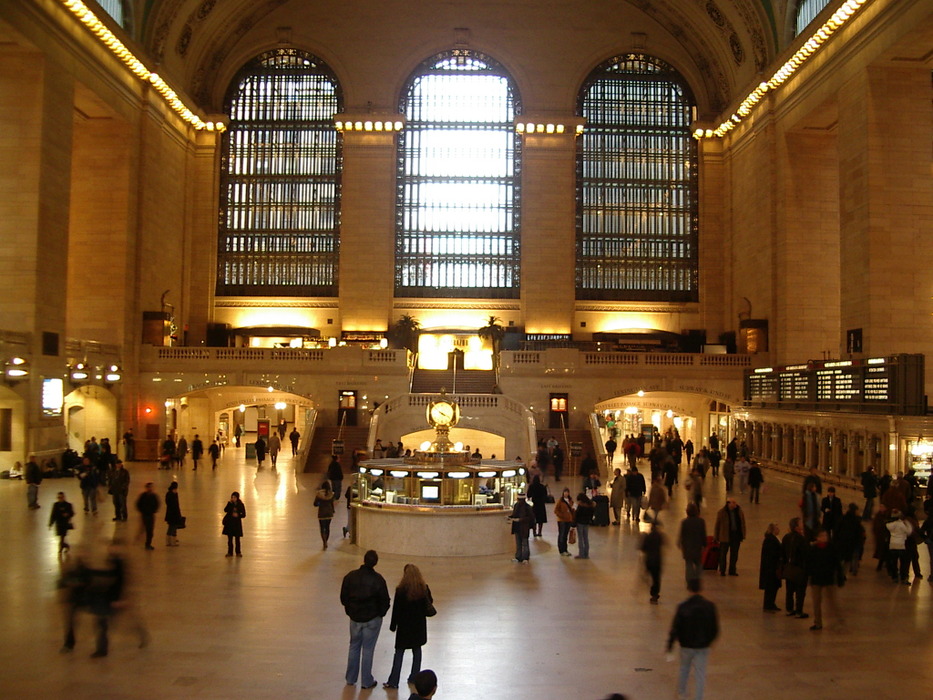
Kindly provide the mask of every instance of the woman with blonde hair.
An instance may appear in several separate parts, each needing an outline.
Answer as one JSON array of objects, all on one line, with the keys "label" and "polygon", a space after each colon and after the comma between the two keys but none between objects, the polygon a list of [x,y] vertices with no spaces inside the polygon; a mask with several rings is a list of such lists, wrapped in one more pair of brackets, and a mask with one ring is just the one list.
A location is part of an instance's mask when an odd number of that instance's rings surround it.
[{"label": "woman with blonde hair", "polygon": [[398,688],[404,651],[409,648],[412,652],[412,666],[409,681],[421,670],[421,648],[426,642],[426,618],[435,614],[430,590],[417,566],[408,563],[404,568],[402,579],[396,589],[391,617],[390,630],[396,632],[395,651],[392,668],[388,681],[384,684],[384,688]]}]

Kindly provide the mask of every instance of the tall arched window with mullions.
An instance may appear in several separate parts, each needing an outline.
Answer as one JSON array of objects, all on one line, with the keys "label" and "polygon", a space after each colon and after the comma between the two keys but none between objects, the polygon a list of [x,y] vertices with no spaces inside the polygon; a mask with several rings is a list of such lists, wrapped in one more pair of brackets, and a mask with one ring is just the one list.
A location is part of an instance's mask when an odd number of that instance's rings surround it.
[{"label": "tall arched window with mullions", "polygon": [[519,296],[520,266],[520,141],[514,129],[514,117],[520,110],[516,89],[506,71],[491,58],[475,51],[457,49],[434,56],[419,67],[408,82],[399,107],[407,120],[398,140],[398,156],[395,282],[396,296],[425,297],[515,298]]},{"label": "tall arched window with mullions", "polygon": [[694,103],[684,79],[668,64],[647,55],[627,54],[606,61],[589,74],[579,94],[578,111],[586,120],[585,130],[578,140],[577,169],[577,298],[582,300],[687,302],[698,300],[698,246],[697,145],[690,132]]},{"label": "tall arched window with mullions", "polygon": [[243,67],[232,83],[225,103],[230,122],[223,138],[218,257],[217,294],[221,296],[336,296],[338,292],[341,144],[332,117],[343,110],[341,91],[332,71],[315,56],[293,49],[278,49],[259,56]]}]

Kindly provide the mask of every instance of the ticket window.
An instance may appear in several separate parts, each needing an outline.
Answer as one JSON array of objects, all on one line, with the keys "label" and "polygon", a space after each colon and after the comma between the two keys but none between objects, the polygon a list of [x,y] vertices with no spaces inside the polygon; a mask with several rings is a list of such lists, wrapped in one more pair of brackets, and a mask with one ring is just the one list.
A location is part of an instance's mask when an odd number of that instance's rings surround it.
[{"label": "ticket window", "polygon": [[552,430],[560,430],[568,427],[568,394],[555,394],[551,393],[549,401],[549,421],[548,428]]},{"label": "ticket window", "polygon": [[354,390],[340,390],[338,400],[338,425],[343,425],[352,427],[358,425],[357,392]]}]

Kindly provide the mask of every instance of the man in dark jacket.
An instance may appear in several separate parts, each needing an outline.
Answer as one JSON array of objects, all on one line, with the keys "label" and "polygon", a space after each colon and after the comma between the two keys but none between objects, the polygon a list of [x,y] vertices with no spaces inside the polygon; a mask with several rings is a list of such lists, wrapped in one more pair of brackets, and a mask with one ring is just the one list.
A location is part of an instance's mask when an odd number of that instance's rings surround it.
[{"label": "man in dark jacket", "polygon": [[678,545],[681,549],[685,563],[685,575],[688,585],[691,580],[700,579],[702,553],[705,546],[707,536],[705,522],[699,515],[698,507],[693,502],[687,505],[686,513],[687,517],[682,520],[678,540]]},{"label": "man in dark jacket", "polygon": [[520,563],[526,563],[530,557],[529,542],[529,535],[535,526],[536,521],[533,509],[527,502],[525,493],[519,493],[510,516],[512,533],[515,537],[516,545],[516,552],[513,561]]},{"label": "man in dark jacket", "polygon": [[122,461],[118,459],[114,470],[110,480],[109,493],[111,494],[115,512],[114,521],[127,521],[127,504],[130,482],[130,475]]},{"label": "man in dark jacket", "polygon": [[796,517],[790,520],[788,534],[783,537],[782,544],[784,565],[783,570],[783,576],[785,580],[786,606],[787,615],[803,619],[810,617],[803,610],[807,584],[807,575],[806,571],[808,547],[802,518]]},{"label": "man in dark jacket", "polygon": [[138,498],[136,503],[136,507],[141,516],[146,535],[145,550],[153,550],[152,541],[154,533],[155,513],[160,509],[160,502],[158,497],[154,491],[154,485],[151,481],[145,484],[145,489]]},{"label": "man in dark jacket", "polygon": [[382,619],[390,609],[390,599],[385,579],[373,569],[378,562],[378,554],[373,550],[368,550],[364,556],[363,565],[358,569],[350,572],[344,577],[340,595],[340,599],[350,620],[350,641],[347,667],[345,677],[347,685],[355,685],[360,674],[363,689],[369,689],[376,686],[377,682],[372,675],[372,664],[374,651],[381,627]]},{"label": "man in dark jacket", "polygon": [[24,478],[27,485],[27,501],[29,509],[37,509],[41,506],[38,503],[38,490],[43,478],[42,471],[38,464],[34,455],[30,455],[24,470]]},{"label": "man in dark jacket", "polygon": [[672,623],[667,646],[668,653],[671,653],[675,642],[679,642],[681,649],[678,688],[678,697],[687,698],[687,684],[691,667],[695,670],[696,698],[703,698],[709,648],[718,635],[718,618],[715,604],[700,595],[701,585],[699,578],[688,581],[688,590],[693,594],[679,605]]}]

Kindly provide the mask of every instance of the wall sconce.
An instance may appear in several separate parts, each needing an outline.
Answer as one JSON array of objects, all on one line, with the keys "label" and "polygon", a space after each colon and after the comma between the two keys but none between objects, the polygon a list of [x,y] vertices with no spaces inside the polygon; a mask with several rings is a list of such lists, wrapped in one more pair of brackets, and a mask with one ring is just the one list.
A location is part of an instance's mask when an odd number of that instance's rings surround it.
[{"label": "wall sconce", "polygon": [[117,364],[111,364],[106,369],[104,376],[104,381],[109,384],[120,382],[122,379],[122,370]]},{"label": "wall sconce", "polygon": [[6,361],[4,371],[4,377],[7,382],[12,384],[27,379],[30,371],[27,360],[19,356],[10,358]]}]

